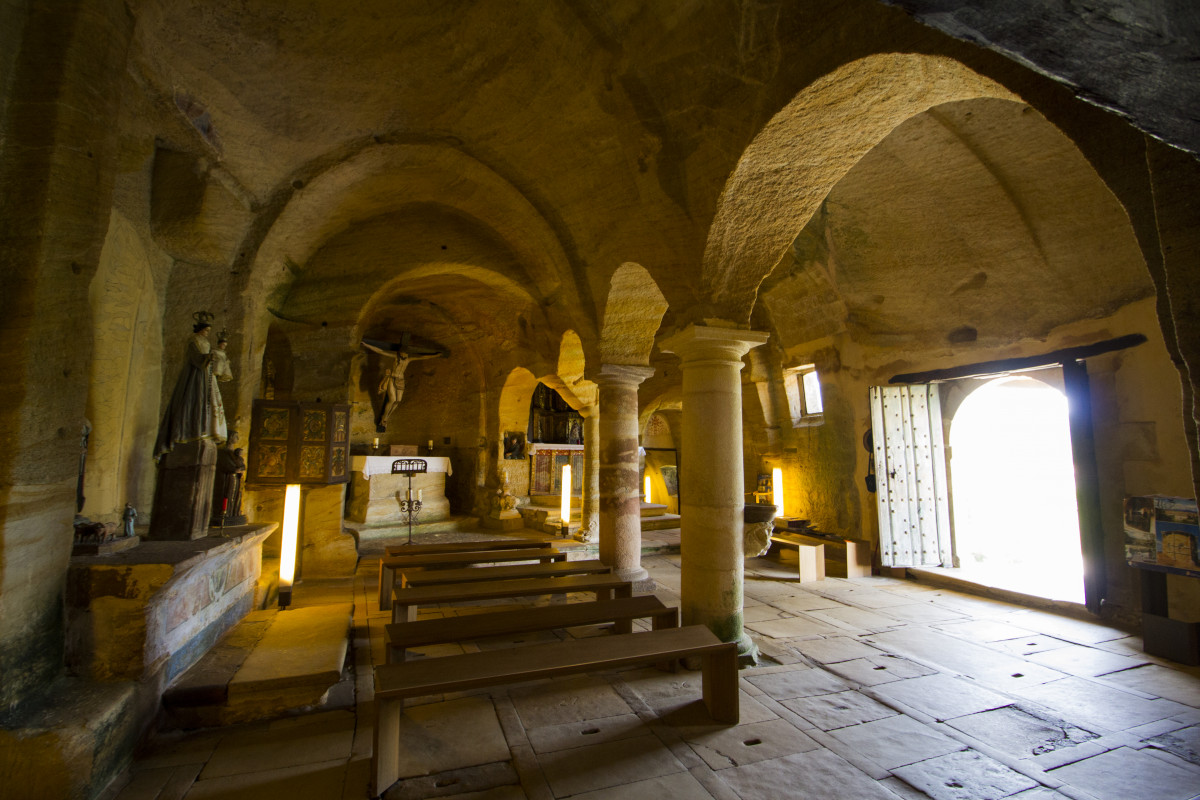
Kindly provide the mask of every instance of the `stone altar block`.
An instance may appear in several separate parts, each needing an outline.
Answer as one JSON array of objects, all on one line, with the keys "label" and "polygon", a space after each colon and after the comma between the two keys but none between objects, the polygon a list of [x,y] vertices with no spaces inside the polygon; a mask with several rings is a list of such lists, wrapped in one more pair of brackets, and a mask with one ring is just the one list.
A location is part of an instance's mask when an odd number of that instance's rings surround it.
[{"label": "stone altar block", "polygon": [[134,549],[110,555],[71,558],[67,588],[67,662],[73,673],[97,681],[143,680],[161,671],[166,684],[198,660],[224,632],[236,624],[251,610],[261,566],[262,542],[277,528],[277,522],[225,528],[225,535],[186,541],[149,541]]},{"label": "stone altar block", "polygon": [[[357,522],[379,524],[386,523],[399,524],[407,519],[399,510],[399,500],[404,498],[409,486],[407,476],[390,474],[392,462],[397,459],[390,456],[354,456],[352,460],[351,496],[347,508],[347,518]],[[450,459],[443,457],[422,457],[428,464],[428,472],[414,475],[412,479],[413,499],[420,490],[423,505],[419,518],[421,523],[443,520],[450,516],[449,502],[445,495],[445,477],[452,474]]]}]

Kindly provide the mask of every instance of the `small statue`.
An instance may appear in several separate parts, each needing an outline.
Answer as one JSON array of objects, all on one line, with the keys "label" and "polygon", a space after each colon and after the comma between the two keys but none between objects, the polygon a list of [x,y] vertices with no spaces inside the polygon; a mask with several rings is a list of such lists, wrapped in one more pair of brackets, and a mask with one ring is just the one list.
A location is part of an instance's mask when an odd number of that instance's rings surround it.
[{"label": "small statue", "polygon": [[515,509],[517,504],[517,498],[508,492],[508,482],[507,471],[498,466],[494,474],[497,485],[490,502],[491,510],[494,514],[498,515]]},{"label": "small statue", "polygon": [[186,342],[184,364],[160,424],[154,454],[157,459],[171,451],[175,445],[203,439],[215,440],[219,444],[224,442],[227,434],[223,402],[217,382],[232,380],[232,374],[222,343],[228,337],[223,331],[215,349],[209,340],[214,316],[208,312],[200,311],[194,314],[193,332]]},{"label": "small statue", "polygon": [[242,448],[237,446],[239,436],[237,430],[230,430],[227,445],[218,450],[211,519],[211,526],[232,525],[241,525],[247,522],[241,511],[242,493],[242,484],[247,466],[243,454]]},{"label": "small statue", "polygon": [[124,524],[124,536],[129,537],[134,536],[134,522],[139,513],[135,509],[130,503],[125,503],[122,519]]}]

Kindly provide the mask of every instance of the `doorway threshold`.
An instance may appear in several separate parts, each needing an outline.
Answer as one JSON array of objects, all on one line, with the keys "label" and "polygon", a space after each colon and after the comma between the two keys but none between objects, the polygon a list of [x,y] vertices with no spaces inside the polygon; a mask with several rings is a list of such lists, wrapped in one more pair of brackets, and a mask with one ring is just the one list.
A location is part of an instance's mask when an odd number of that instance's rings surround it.
[{"label": "doorway threshold", "polygon": [[968,572],[960,568],[927,567],[907,567],[907,573],[915,580],[928,585],[946,588],[1037,609],[1093,621],[1099,617],[1089,612],[1083,603],[1069,600],[1048,598],[997,585],[984,574]]}]

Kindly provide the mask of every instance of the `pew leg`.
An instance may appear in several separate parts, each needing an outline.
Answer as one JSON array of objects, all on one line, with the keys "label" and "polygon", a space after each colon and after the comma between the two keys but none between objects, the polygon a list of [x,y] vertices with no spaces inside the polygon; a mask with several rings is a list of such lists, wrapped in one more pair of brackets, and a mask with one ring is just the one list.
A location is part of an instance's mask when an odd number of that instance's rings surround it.
[{"label": "pew leg", "polygon": [[394,569],[385,566],[381,561],[380,565],[379,588],[379,606],[381,610],[387,610],[392,608],[392,592],[395,578]]},{"label": "pew leg", "polygon": [[374,728],[370,796],[379,797],[399,779],[399,754],[400,720],[403,713],[403,699],[383,699],[375,696],[376,716]]},{"label": "pew leg", "polygon": [[730,724],[737,724],[740,718],[737,656],[736,647],[731,646],[716,653],[711,653],[703,657],[702,673],[703,693],[704,701],[710,715],[715,721]]}]

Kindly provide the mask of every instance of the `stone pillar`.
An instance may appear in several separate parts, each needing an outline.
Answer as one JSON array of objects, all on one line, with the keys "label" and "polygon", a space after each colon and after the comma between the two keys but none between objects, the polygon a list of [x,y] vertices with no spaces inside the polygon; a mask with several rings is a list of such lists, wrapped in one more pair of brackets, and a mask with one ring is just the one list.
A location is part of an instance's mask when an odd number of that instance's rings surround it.
[{"label": "stone pillar", "polygon": [[595,380],[599,388],[598,462],[600,542],[599,553],[601,560],[612,567],[620,578],[638,583],[638,590],[652,590],[653,586],[646,571],[640,564],[641,544],[641,494],[639,483],[638,385],[654,373],[651,367],[603,364]]},{"label": "stone pillar", "polygon": [[680,355],[683,379],[680,481],[681,545],[681,610],[684,624],[705,624],[724,641],[738,642],[738,653],[755,661],[758,649],[743,631],[744,483],[740,370],[744,354],[767,341],[768,333],[693,325],[660,344],[662,350]]},{"label": "stone pillar", "polygon": [[580,412],[584,419],[584,447],[581,521],[578,536],[580,541],[589,542],[598,541],[600,530],[599,494],[600,490],[600,464],[599,455],[600,419],[599,410],[596,404],[582,408]]}]

